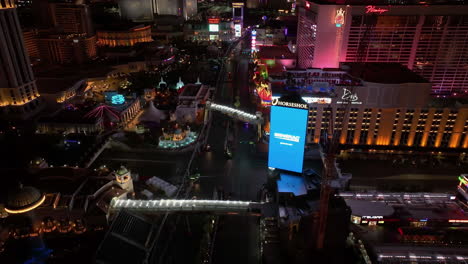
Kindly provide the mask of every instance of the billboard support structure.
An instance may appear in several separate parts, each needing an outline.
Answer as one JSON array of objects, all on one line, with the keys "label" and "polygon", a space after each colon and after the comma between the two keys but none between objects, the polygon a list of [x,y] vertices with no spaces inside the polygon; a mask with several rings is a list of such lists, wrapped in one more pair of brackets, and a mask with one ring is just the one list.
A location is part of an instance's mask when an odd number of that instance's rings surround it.
[{"label": "billboard support structure", "polygon": [[244,10],[244,3],[242,2],[233,2],[232,5],[233,15],[232,13],[233,21],[232,27],[234,30],[234,36],[237,38],[241,37],[242,33],[243,24]]}]

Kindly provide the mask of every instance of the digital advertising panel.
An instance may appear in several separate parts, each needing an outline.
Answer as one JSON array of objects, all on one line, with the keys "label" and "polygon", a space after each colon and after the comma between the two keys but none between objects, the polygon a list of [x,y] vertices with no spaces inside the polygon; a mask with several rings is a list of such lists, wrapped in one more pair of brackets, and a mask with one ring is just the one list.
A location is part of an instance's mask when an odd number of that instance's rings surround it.
[{"label": "digital advertising panel", "polygon": [[270,131],[269,154],[268,162],[268,166],[272,168],[280,169],[295,172],[302,173],[303,167],[305,140],[306,142],[306,134],[308,114],[308,109],[287,107],[275,105],[271,106]]},{"label": "digital advertising panel", "polygon": [[239,24],[235,24],[234,26],[235,32],[235,37],[241,37],[242,33],[241,34],[242,28],[243,27]]},{"label": "digital advertising panel", "polygon": [[219,32],[219,25],[217,24],[209,24],[209,32]]}]

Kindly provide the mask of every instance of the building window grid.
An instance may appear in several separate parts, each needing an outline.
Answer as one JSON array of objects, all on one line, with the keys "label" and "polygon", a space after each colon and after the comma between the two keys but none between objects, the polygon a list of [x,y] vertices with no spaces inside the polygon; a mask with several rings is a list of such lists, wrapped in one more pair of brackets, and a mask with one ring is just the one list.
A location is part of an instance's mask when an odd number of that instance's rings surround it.
[{"label": "building window grid", "polygon": [[[446,16],[441,19],[435,19],[439,22],[431,22],[433,17],[426,17],[426,23],[422,26],[420,37],[417,44],[416,54],[416,58],[413,65],[408,65],[412,47],[413,39],[416,34],[416,26],[414,21],[410,22],[393,23],[396,26],[391,26],[377,25],[373,32],[371,43],[364,58],[364,61],[373,62],[399,62],[412,68],[416,72],[428,79],[433,83],[433,93],[440,96],[451,95],[455,95],[458,93],[468,93],[465,83],[468,79],[468,71],[463,67],[468,58],[468,33],[468,27],[463,24],[451,24],[446,26],[449,17]],[[353,16],[351,25],[346,56],[346,61],[356,61],[359,43],[366,29],[362,16]],[[383,20],[390,20],[392,19],[384,16]],[[457,17],[451,16],[452,20]]]},{"label": "building window grid", "polygon": [[440,25],[423,26],[421,32],[421,36],[416,54],[416,58],[413,66],[413,70],[429,80],[433,83],[433,93],[440,96],[468,92],[464,83],[468,77],[468,71],[463,68],[464,63],[468,58],[466,50],[468,49],[468,27],[464,26],[449,26],[445,27]]},{"label": "building window grid", "polygon": [[401,110],[399,109],[397,109],[394,120],[393,124],[391,137],[390,142],[390,144],[396,144],[396,132],[398,123],[400,118],[400,114]]}]

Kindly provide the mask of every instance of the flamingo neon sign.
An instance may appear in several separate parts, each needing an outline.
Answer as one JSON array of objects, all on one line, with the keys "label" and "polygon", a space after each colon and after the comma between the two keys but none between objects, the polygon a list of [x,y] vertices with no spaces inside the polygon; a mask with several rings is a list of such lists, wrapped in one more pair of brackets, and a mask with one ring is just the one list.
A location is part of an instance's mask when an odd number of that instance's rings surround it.
[{"label": "flamingo neon sign", "polygon": [[376,13],[380,14],[390,11],[387,9],[381,8],[377,8],[377,7],[372,5],[368,5],[367,7],[366,5],[366,13]]}]

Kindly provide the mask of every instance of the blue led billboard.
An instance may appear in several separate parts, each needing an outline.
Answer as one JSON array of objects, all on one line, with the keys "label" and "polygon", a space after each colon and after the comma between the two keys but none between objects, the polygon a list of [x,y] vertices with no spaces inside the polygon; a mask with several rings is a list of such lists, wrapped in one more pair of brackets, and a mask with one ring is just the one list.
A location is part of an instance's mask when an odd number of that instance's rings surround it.
[{"label": "blue led billboard", "polygon": [[308,109],[304,109],[276,106],[271,106],[270,131],[269,154],[268,166],[274,168],[281,169],[289,171],[302,173],[304,156],[304,149],[306,137],[306,133],[308,113]]}]

